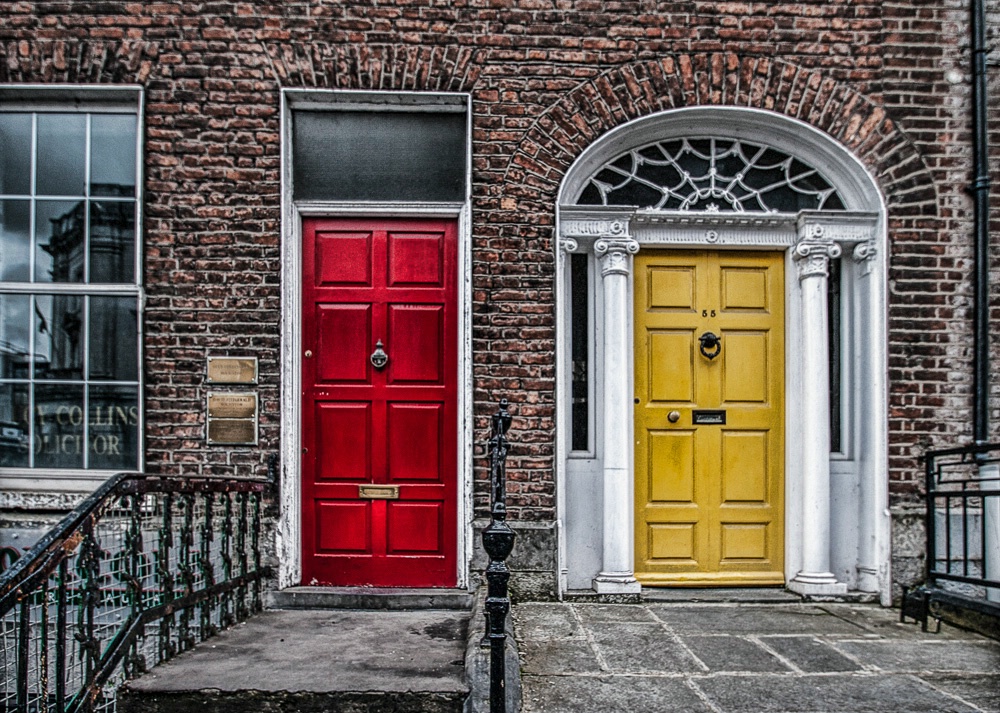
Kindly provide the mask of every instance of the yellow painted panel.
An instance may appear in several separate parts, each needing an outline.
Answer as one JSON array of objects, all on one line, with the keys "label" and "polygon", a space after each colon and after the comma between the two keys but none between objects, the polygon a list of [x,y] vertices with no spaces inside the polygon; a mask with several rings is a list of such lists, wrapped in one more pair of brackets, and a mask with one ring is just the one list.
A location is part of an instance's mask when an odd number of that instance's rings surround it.
[{"label": "yellow painted panel", "polygon": [[694,309],[695,299],[695,267],[678,266],[676,267],[650,267],[648,273],[649,294],[647,303],[650,308],[666,309]]},{"label": "yellow painted panel", "polygon": [[723,374],[722,395],[723,402],[763,403],[767,401],[769,383],[768,336],[767,332],[723,332],[722,337]]},{"label": "yellow painted panel", "polygon": [[727,431],[722,434],[723,503],[765,503],[768,499],[768,474],[770,466],[768,448],[768,433],[764,431]]},{"label": "yellow painted panel", "polygon": [[674,431],[670,432],[649,432],[649,484],[647,492],[650,502],[667,503],[691,503],[694,499],[694,458],[695,452],[693,431]]},{"label": "yellow painted panel", "polygon": [[654,524],[648,526],[649,542],[649,554],[651,560],[691,560],[695,558],[695,523],[675,523],[673,524]]},{"label": "yellow painted panel", "polygon": [[768,308],[767,269],[758,267],[750,268],[729,267],[723,267],[721,272],[722,300],[722,310],[764,310]]},{"label": "yellow painted panel", "polygon": [[722,560],[768,560],[767,545],[767,526],[763,524],[736,524],[722,523]]},{"label": "yellow painted panel", "polygon": [[694,336],[691,331],[678,331],[674,332],[649,332],[649,401],[654,402],[664,401],[675,402],[689,402],[693,400],[694,377],[693,372],[693,346]]}]

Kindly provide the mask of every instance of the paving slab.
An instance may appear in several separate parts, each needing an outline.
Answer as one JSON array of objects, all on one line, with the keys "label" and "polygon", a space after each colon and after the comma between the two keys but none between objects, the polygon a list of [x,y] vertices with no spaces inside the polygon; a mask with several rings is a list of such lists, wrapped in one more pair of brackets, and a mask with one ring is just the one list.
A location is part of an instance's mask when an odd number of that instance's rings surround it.
[{"label": "paving slab", "polygon": [[922,671],[956,671],[968,673],[992,673],[1000,671],[1000,643],[989,641],[951,641],[947,640],[897,641],[883,639],[870,641],[843,641],[835,644],[837,649],[875,669],[888,672],[899,671],[917,672]]},{"label": "paving slab", "polygon": [[704,636],[682,637],[682,641],[687,647],[711,672],[786,672],[792,670],[769,651],[750,639],[728,635]]},{"label": "paving slab", "polygon": [[667,713],[713,713],[713,708],[706,703],[681,679],[641,676],[618,677],[614,676],[592,677],[545,676],[532,678],[530,693],[525,694],[522,704],[522,713]]},{"label": "paving slab", "polygon": [[710,604],[698,606],[650,604],[650,611],[667,623],[679,634],[719,633],[738,634],[795,634],[820,632],[827,635],[859,636],[865,631],[857,624],[832,616],[820,607],[807,605],[726,605]]},{"label": "paving slab", "polygon": [[598,654],[610,671],[639,673],[660,672],[700,672],[706,669],[679,640],[673,638],[658,624],[619,623],[613,626],[606,625],[591,631],[593,641]]},{"label": "paving slab", "polygon": [[464,662],[469,612],[427,610],[402,612],[288,610],[266,611],[159,666],[129,684],[131,692],[158,693],[206,690],[225,692],[417,692],[465,694],[468,690],[464,677]]},{"label": "paving slab", "polygon": [[810,676],[806,678],[776,675],[768,675],[752,677],[727,675],[697,680],[693,682],[722,713],[815,713],[819,711],[830,713],[972,713],[976,710],[973,706],[937,691],[925,682],[908,675],[870,675],[845,674],[830,676]]},{"label": "paving slab", "polygon": [[925,674],[919,677],[936,689],[958,697],[978,707],[985,713],[1000,713],[1000,672],[990,675],[973,675]]},{"label": "paving slab", "polygon": [[796,669],[809,673],[832,673],[858,671],[864,669],[860,663],[844,655],[830,644],[812,636],[773,636],[760,638],[761,643],[774,651]]},{"label": "paving slab", "polygon": [[583,636],[583,631],[577,617],[571,608],[562,604],[546,603],[531,603],[520,605],[514,608],[513,615],[516,628],[527,641],[531,641],[572,637],[578,638]]}]

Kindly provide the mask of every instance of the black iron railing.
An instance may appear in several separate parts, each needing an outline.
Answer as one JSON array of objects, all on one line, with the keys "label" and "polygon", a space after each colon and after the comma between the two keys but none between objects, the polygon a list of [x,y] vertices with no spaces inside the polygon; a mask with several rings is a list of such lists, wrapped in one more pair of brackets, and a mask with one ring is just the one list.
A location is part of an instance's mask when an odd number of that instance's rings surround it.
[{"label": "black iron railing", "polygon": [[969,596],[986,598],[992,587],[1000,596],[1000,562],[990,562],[998,548],[997,539],[1000,535],[1000,523],[994,520],[1000,512],[1000,443],[927,452],[925,456],[927,514],[927,577],[929,585],[949,587]]},{"label": "black iron railing", "polygon": [[490,459],[491,521],[482,534],[484,548],[491,559],[486,570],[487,594],[485,603],[486,631],[485,639],[490,646],[490,713],[506,713],[506,622],[510,609],[508,590],[509,570],[505,561],[510,554],[514,544],[515,534],[506,522],[506,461],[509,445],[506,435],[513,419],[508,411],[508,401],[503,399],[498,411],[491,419]]},{"label": "black iron railing", "polygon": [[261,609],[263,579],[267,574],[261,563],[259,539],[263,482],[204,479],[162,479],[133,474],[120,474],[107,481],[0,577],[0,678],[0,711],[66,713],[115,710],[115,692],[120,683]]}]

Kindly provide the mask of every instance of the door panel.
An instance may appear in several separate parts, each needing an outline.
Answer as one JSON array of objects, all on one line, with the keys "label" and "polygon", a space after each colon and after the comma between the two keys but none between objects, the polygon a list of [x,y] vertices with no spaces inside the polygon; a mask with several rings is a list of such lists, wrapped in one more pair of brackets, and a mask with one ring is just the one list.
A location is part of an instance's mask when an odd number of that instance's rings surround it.
[{"label": "door panel", "polygon": [[[348,586],[454,586],[457,578],[457,231],[453,221],[407,220],[309,219],[303,225],[302,411],[303,583]],[[379,370],[369,358],[381,340],[389,361]]]},{"label": "door panel", "polygon": [[[784,368],[783,257],[781,253],[689,251],[657,252],[643,252],[635,259],[636,518],[635,523],[636,577],[646,585],[783,584],[783,382]],[[714,359],[702,354],[698,337],[709,331],[721,336],[721,350]],[[695,411],[702,413],[703,424],[695,422]],[[676,411],[675,423],[667,418]]]}]

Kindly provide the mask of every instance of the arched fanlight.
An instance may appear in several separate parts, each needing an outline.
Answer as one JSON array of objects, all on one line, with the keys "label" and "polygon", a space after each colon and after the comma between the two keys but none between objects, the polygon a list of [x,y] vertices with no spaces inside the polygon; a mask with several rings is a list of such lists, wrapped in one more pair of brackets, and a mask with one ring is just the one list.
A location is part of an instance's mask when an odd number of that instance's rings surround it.
[{"label": "arched fanlight", "polygon": [[771,212],[794,213],[804,209],[823,210],[845,210],[844,203],[836,190],[818,169],[786,153],[764,144],[724,138],[710,137],[661,141],[634,148],[607,162],[586,180],[577,200],[577,205],[626,206],[672,211],[743,212]]}]

